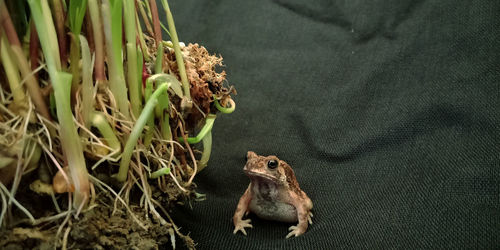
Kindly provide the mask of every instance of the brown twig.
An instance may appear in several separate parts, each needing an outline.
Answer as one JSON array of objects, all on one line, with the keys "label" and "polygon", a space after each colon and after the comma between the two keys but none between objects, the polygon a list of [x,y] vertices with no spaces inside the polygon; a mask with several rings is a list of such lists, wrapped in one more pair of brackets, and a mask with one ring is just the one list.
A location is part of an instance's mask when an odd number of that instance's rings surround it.
[{"label": "brown twig", "polygon": [[144,6],[137,0],[137,2],[138,8],[141,14],[142,19],[145,25],[147,32],[152,36],[154,36],[154,33],[151,24],[147,15],[144,9]]},{"label": "brown twig", "polygon": [[186,185],[188,186],[191,185],[192,182],[197,171],[197,165],[196,160],[194,156],[194,154],[188,142],[187,135],[184,131],[183,126],[181,121],[179,119],[178,123],[181,133],[185,143],[185,145],[189,152],[193,162],[193,172],[188,181]]},{"label": "brown twig", "polygon": [[92,31],[93,39],[95,47],[95,59],[94,70],[95,78],[98,83],[102,83],[106,81],[105,69],[104,62],[104,35],[101,24],[102,24],[101,17],[102,19],[99,9],[98,2],[100,1],[95,0],[91,0],[88,2],[89,8],[89,13],[92,26]]},{"label": "brown twig", "polygon": [[[181,165],[183,165],[183,166],[187,165],[187,161],[183,150],[180,146],[176,144],[174,149],[172,149],[176,152],[181,152],[179,153]],[[174,140],[177,141],[178,141],[177,129],[174,129],[172,135]]]},{"label": "brown twig", "polygon": [[56,30],[58,39],[60,56],[61,64],[62,68],[66,68],[68,59],[67,46],[67,42],[65,28],[64,24],[65,22],[65,14],[62,7],[62,3],[61,0],[52,0],[52,3],[54,15],[54,21],[56,25]]},{"label": "brown twig", "polygon": [[[34,71],[38,68],[39,64],[38,55],[40,45],[38,37],[38,32],[37,34],[35,23],[34,25],[33,19],[30,23],[30,54],[31,70]],[[38,79],[38,72],[35,72],[34,75],[35,79]]]},{"label": "brown twig", "polygon": [[153,22],[154,36],[156,42],[156,46],[158,47],[162,40],[162,36],[160,23],[157,6],[155,0],[149,0],[151,9],[152,21]]}]

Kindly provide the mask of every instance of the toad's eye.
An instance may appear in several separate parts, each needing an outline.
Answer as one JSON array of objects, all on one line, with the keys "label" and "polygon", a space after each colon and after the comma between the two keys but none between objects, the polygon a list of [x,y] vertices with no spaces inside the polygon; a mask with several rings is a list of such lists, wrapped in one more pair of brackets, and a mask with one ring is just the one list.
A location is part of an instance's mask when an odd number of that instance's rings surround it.
[{"label": "toad's eye", "polygon": [[269,160],[267,164],[268,168],[270,169],[274,169],[278,166],[278,162],[275,160]]}]

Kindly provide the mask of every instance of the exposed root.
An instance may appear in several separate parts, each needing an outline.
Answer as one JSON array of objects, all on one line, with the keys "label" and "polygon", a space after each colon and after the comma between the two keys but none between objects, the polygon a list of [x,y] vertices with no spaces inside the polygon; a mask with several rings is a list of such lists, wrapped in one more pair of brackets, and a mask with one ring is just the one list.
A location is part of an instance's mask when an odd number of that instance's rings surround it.
[{"label": "exposed root", "polygon": [[[35,219],[31,213],[14,198],[3,184],[0,181],[0,186],[1,192],[5,192],[3,193],[8,196],[10,202],[12,202],[18,208],[29,218],[31,223],[33,224],[35,221]],[[5,202],[4,204],[6,204]],[[3,215],[2,216],[3,218]]]},{"label": "exposed root", "polygon": [[68,249],[67,248],[68,236],[71,229],[71,228],[69,225],[65,231],[62,242],[62,247],[60,247],[64,250]]},{"label": "exposed root", "polygon": [[90,175],[89,176],[90,180],[99,187],[103,189],[105,188],[110,191],[114,196],[115,194],[116,199],[120,201],[125,207],[134,220],[139,226],[145,230],[147,230],[147,227],[142,223],[140,221],[134,214],[131,210],[127,203],[110,187],[106,184],[98,179]]}]

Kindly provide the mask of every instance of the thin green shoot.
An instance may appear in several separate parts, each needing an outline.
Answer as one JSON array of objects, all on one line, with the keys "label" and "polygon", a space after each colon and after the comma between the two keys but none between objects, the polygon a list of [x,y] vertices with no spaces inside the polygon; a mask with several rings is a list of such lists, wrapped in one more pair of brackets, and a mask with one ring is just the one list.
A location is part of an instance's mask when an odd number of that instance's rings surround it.
[{"label": "thin green shoot", "polygon": [[[162,137],[167,140],[172,140],[172,135],[170,125],[168,110],[168,104],[165,109],[164,108],[165,112],[163,115],[162,113],[163,117],[161,124],[161,129]],[[168,94],[164,94],[164,95],[159,98],[166,99],[168,102]]]},{"label": "thin green shoot", "polygon": [[[142,53],[143,59],[148,62],[151,61],[151,56],[149,52],[148,47],[146,43],[139,19],[139,16],[137,12],[136,14],[136,23],[138,39],[140,44],[140,48],[137,49],[138,53]],[[142,72],[140,72],[141,74],[139,75],[142,75]]]},{"label": "thin green shoot", "polygon": [[[163,45],[160,43],[158,47],[157,54],[154,66],[154,72],[155,74],[159,74],[163,73],[163,68],[162,70],[164,56],[164,52]],[[159,104],[155,109],[155,116],[157,117],[161,117],[161,110]]]},{"label": "thin green shoot", "polygon": [[[144,140],[144,144],[147,149],[150,145],[153,137],[154,129],[154,116],[152,115],[148,118],[147,125],[147,129],[145,133]],[[148,102],[153,92],[153,81],[152,81],[148,79],[146,82],[146,86],[144,92],[145,102]],[[155,111],[157,107],[156,105],[155,109]]]},{"label": "thin green shoot", "polygon": [[[148,32],[150,36],[154,36],[154,33],[152,28],[150,19],[149,18],[146,13],[144,5],[146,4],[142,1],[138,1],[137,7],[139,8],[139,11],[142,19],[147,31]],[[139,24],[139,19],[138,22]]]},{"label": "thin green shoot", "polygon": [[[195,137],[189,137],[187,138],[187,142],[190,144],[194,144],[198,143],[209,133],[210,133],[214,123],[216,116],[215,114],[208,114],[205,120],[205,124],[200,131]],[[184,140],[181,136],[179,139],[179,140],[181,143],[185,141]]]},{"label": "thin green shoot", "polygon": [[172,14],[169,7],[167,0],[162,0],[163,7],[166,13],[168,28],[169,26],[170,35],[174,48],[175,56],[183,89],[184,96],[181,103],[181,109],[189,113],[193,105],[190,93],[190,85],[188,80],[183,57],[179,42],[178,36],[176,30],[175,25]]},{"label": "thin green shoot", "polygon": [[162,70],[164,55],[164,50],[163,43],[159,43],[157,50],[156,58],[155,62],[154,69],[155,74],[158,74],[163,73]]},{"label": "thin green shoot", "polygon": [[216,108],[221,112],[227,114],[234,112],[236,104],[235,103],[232,99],[229,99],[230,106],[229,108],[223,107],[222,106],[218,101],[216,98],[215,94],[214,97],[214,103]]},{"label": "thin green shoot", "polygon": [[[137,62],[136,66],[137,74],[137,81],[139,84],[139,93],[142,86],[142,78],[144,62],[144,56],[142,51],[139,47],[141,46],[139,45],[137,45]],[[141,98],[141,95],[140,96]]]},{"label": "thin green shoot", "polygon": [[110,155],[112,157],[116,156],[119,153],[121,149],[121,145],[113,130],[103,115],[97,112],[94,112],[91,117],[91,120],[92,126],[96,127],[99,131],[109,147],[113,150],[114,154]]},{"label": "thin green shoot", "polygon": [[120,164],[119,171],[115,178],[122,183],[126,180],[133,151],[141,134],[144,127],[149,119],[153,114],[153,110],[158,103],[158,97],[162,95],[162,93],[167,91],[167,89],[171,86],[171,82],[168,81],[160,75],[155,75],[147,79],[153,81],[157,79],[163,81],[153,93],[149,99],[146,103],[143,110],[137,120],[125,145]]},{"label": "thin green shoot", "polygon": [[152,173],[151,173],[150,177],[151,179],[155,179],[160,177],[164,175],[168,175],[170,173],[171,169],[168,167],[164,167],[160,169]]},{"label": "thin green shoot", "polygon": [[94,110],[94,89],[92,79],[92,61],[91,57],[90,50],[87,40],[84,36],[80,35],[80,43],[82,59],[82,107],[81,111],[84,122],[85,127],[89,128],[91,124],[91,117]]},{"label": "thin green shoot", "polygon": [[70,70],[73,76],[72,83],[72,95],[73,99],[78,88],[78,84],[80,80],[80,69],[79,65],[80,55],[80,43],[79,41],[81,29],[87,6],[87,0],[83,0],[81,1],[70,1],[69,5],[68,14],[69,24],[71,32],[70,39],[71,37],[70,50],[70,62],[71,60]]},{"label": "thin green shoot", "polygon": [[202,141],[203,143],[203,150],[202,155],[199,161],[199,166],[198,164],[197,172],[199,172],[205,168],[208,164],[208,160],[209,161],[212,149],[212,134],[213,133],[209,132],[203,137]]},{"label": "thin green shoot", "polygon": [[161,23],[160,24],[161,28],[166,32],[169,37],[171,37],[169,30]]},{"label": "thin green shoot", "polygon": [[87,0],[82,0],[78,1],[70,1],[69,3],[68,16],[70,29],[72,33],[76,35],[80,35],[81,29],[86,11],[87,7]]},{"label": "thin green shoot", "polygon": [[136,43],[137,39],[136,30],[136,17],[135,0],[125,0],[123,8],[125,17],[124,20],[126,40],[127,62],[127,81],[129,89],[129,95],[130,101],[132,108],[132,113],[134,117],[138,117],[141,111],[142,107],[142,102],[140,90],[141,90],[141,83],[137,79],[137,47]]}]

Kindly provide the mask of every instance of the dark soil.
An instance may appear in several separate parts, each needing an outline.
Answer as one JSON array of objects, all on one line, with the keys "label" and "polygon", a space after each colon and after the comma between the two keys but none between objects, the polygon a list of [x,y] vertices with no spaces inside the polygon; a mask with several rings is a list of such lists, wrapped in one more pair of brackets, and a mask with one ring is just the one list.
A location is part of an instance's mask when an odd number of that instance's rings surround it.
[{"label": "dark soil", "polygon": [[[174,237],[175,243],[178,247],[183,245],[190,249],[194,249],[194,242],[189,236],[179,235],[175,233],[173,226],[169,223],[162,225],[157,221],[152,219],[144,213],[144,209],[136,206],[130,206],[136,217],[149,229],[145,230],[140,227],[128,213],[123,212],[125,209],[118,209],[112,215],[113,207],[107,204],[113,204],[106,198],[106,204],[101,203],[97,206],[81,215],[79,219],[72,219],[70,231],[67,238],[67,249],[168,249],[172,248],[172,237]],[[56,240],[56,235],[59,224],[63,220],[59,220],[58,223],[53,223],[34,227],[27,225],[21,225],[0,231],[0,249],[52,249],[62,247],[62,238],[67,227],[65,227]]]}]

